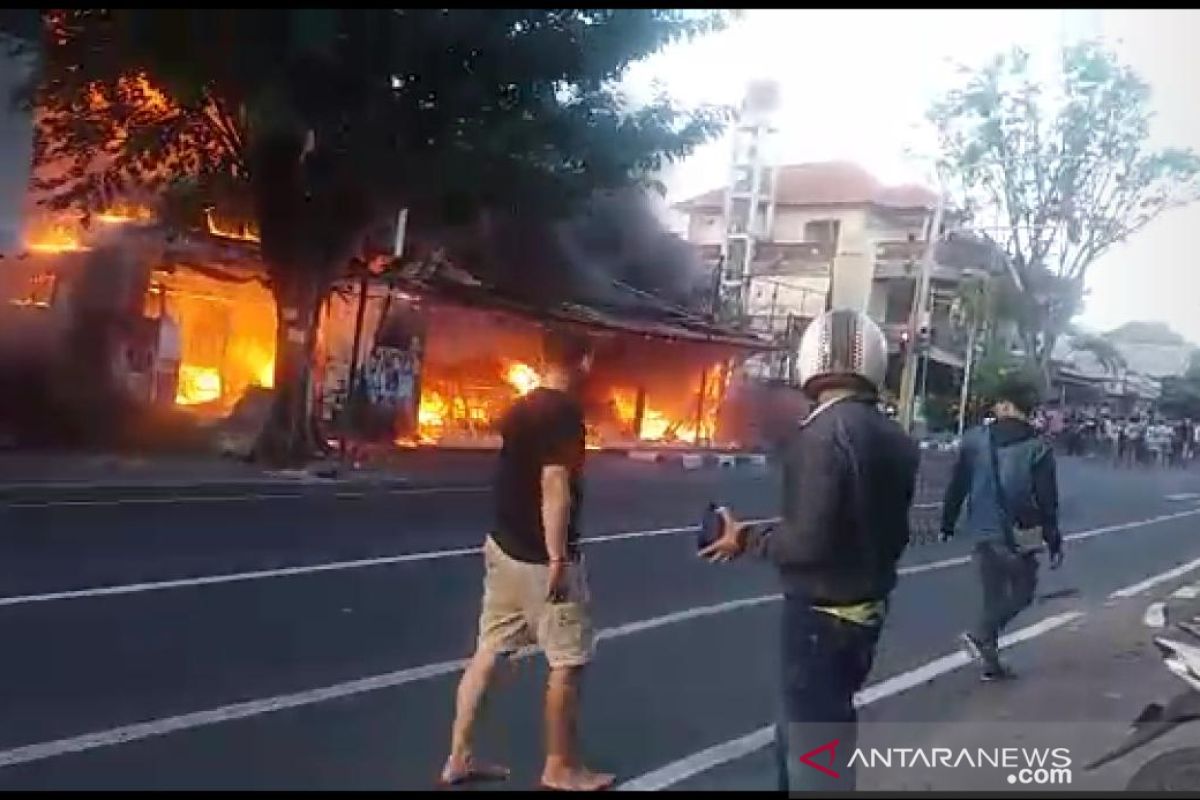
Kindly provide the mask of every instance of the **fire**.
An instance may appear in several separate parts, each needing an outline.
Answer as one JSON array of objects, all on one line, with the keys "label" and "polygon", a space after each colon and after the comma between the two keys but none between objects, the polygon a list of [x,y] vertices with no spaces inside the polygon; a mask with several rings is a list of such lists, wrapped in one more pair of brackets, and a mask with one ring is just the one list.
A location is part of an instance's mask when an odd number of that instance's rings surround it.
[{"label": "fire", "polygon": [[694,387],[685,396],[689,399],[675,415],[658,406],[652,405],[648,396],[644,402],[640,431],[632,431],[637,422],[637,406],[636,391],[622,388],[613,389],[611,395],[611,406],[620,422],[639,440],[654,442],[676,442],[696,444],[705,440],[712,441],[716,432],[716,418],[719,405],[726,389],[727,379],[723,365],[718,364],[708,369],[702,415],[698,426],[696,416],[699,387]]},{"label": "fire", "polygon": [[88,249],[83,243],[78,233],[71,226],[61,223],[55,223],[34,232],[28,239],[26,246],[29,251],[41,253],[53,253],[82,252]]},{"label": "fire", "polygon": [[519,362],[514,362],[506,369],[505,379],[517,392],[519,396],[523,396],[538,388],[541,382],[541,376],[529,365]]},{"label": "fire", "polygon": [[148,208],[140,205],[127,203],[119,203],[94,216],[97,221],[107,224],[120,224],[130,222],[145,222],[152,221],[156,215]]},{"label": "fire", "polygon": [[258,367],[256,378],[258,386],[265,388],[274,388],[275,369],[274,358],[263,361]]},{"label": "fire", "polygon": [[175,403],[201,415],[214,417],[229,414],[252,387],[274,387],[276,317],[273,300],[268,289],[255,282],[231,283],[190,271],[169,272],[162,270],[155,272],[145,299],[144,313],[151,318],[168,319],[178,328],[180,352]]},{"label": "fire", "polygon": [[435,391],[424,391],[421,396],[418,413],[419,440],[423,443],[431,443],[437,440],[443,432],[450,409],[449,404],[442,395]]},{"label": "fire", "polygon": [[[26,247],[29,251],[39,253],[58,253],[83,252],[91,249],[85,242],[86,232],[82,224],[82,215],[76,212],[59,215],[54,220],[35,225],[26,238]],[[92,219],[105,224],[118,224],[132,222],[147,222],[154,219],[154,213],[147,207],[130,203],[117,203],[94,215]]]},{"label": "fire", "polygon": [[222,390],[222,380],[219,370],[214,367],[205,367],[186,364],[180,364],[175,403],[179,405],[195,405],[217,401],[221,398]]},{"label": "fire", "polygon": [[261,241],[258,231],[250,223],[230,224],[225,224],[215,219],[211,209],[205,210],[207,228],[210,234],[218,237],[240,241],[245,241],[257,243]]}]

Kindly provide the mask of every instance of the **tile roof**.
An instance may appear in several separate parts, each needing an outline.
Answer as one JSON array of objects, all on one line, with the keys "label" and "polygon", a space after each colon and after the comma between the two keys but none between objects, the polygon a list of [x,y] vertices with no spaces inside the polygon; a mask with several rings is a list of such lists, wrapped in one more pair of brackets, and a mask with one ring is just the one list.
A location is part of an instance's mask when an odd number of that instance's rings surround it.
[{"label": "tile roof", "polygon": [[[910,184],[891,186],[885,185],[869,172],[855,163],[843,161],[833,161],[789,165],[778,167],[776,202],[781,205],[872,205],[900,209],[932,208],[937,198],[936,193],[926,187]],[[719,208],[723,206],[725,189],[720,187],[678,204],[678,208]]]}]

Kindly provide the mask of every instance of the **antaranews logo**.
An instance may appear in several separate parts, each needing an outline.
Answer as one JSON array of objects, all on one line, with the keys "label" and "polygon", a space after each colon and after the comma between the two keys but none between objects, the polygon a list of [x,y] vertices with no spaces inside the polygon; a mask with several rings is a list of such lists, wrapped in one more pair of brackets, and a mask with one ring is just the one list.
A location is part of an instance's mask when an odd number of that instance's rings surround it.
[{"label": "antaranews logo", "polygon": [[[887,748],[855,749],[849,758],[848,767],[915,769],[919,768],[976,769],[1005,770],[1007,784],[1024,786],[1047,785],[1068,785],[1073,781],[1072,762],[1069,749],[1064,747],[1045,748],[1023,747],[979,748]],[[839,778],[840,774],[835,768],[839,739],[834,739],[799,756],[801,763],[830,777]]]},{"label": "antaranews logo", "polygon": [[[799,756],[800,762],[818,771],[835,778],[839,778],[840,774],[832,769],[836,758],[836,751],[840,740],[835,739],[819,747]],[[826,753],[828,754],[828,765],[823,765],[815,762],[813,759],[817,756]]]}]

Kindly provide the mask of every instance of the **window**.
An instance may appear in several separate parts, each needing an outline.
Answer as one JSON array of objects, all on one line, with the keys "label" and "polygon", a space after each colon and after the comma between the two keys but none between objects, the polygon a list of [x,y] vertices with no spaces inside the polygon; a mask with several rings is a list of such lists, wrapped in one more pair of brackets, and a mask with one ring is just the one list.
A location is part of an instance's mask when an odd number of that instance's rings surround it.
[{"label": "window", "polygon": [[836,245],[840,229],[840,222],[836,220],[815,220],[806,223],[804,227],[804,242],[817,242],[825,244]]}]

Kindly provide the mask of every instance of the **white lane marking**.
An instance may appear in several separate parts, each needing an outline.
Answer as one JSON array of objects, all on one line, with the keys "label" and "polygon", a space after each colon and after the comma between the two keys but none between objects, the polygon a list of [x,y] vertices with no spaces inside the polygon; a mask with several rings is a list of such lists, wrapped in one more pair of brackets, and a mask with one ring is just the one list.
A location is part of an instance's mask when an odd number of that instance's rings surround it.
[{"label": "white lane marking", "polygon": [[[133,724],[52,741],[27,745],[0,752],[0,768],[12,766],[168,734],[175,732],[241,719],[403,685],[457,672],[466,665],[464,658],[405,669],[309,690],[259,699]],[[779,599],[779,595],[766,595],[699,607],[601,630],[596,634],[599,640],[614,639],[693,619],[720,614],[731,610],[762,605]],[[512,658],[525,658],[537,652],[535,648],[527,648],[516,653]]]},{"label": "white lane marking", "polygon": [[[480,554],[482,548],[470,547],[337,562],[206,576],[52,592],[40,594],[0,597],[0,607],[85,598],[115,596],[190,587],[214,585],[247,581],[435,560]],[[1068,534],[1064,538],[1068,540],[1079,540],[1102,534],[1132,529],[1199,514],[1200,508]],[[698,526],[676,527],[602,535],[583,539],[584,544],[598,544],[622,540],[697,532]],[[909,575],[967,564],[971,556],[959,556],[900,568],[899,575]],[[747,521],[755,524],[777,522],[780,518],[765,518]]]},{"label": "white lane marking", "polygon": [[1109,597],[1113,599],[1122,599],[1135,596],[1157,585],[1183,576],[1195,570],[1200,568],[1200,557],[1186,563],[1133,584],[1112,592]]},{"label": "white lane marking", "polygon": [[927,562],[919,564],[902,567],[898,569],[898,574],[903,575],[911,575],[966,564],[971,560],[970,556],[959,556],[932,562]]},{"label": "white lane marking", "polygon": [[[476,547],[420,552],[381,557],[282,568],[128,584],[18,596],[0,597],[0,607],[57,601],[123,595],[188,587],[205,586],[291,576],[428,561],[474,555],[481,553],[481,547]],[[697,525],[602,535],[583,539],[584,544],[600,544],[634,538],[650,538],[698,531]],[[768,522],[773,520],[751,520],[752,523]]]},{"label": "white lane marking", "polygon": [[1075,540],[1086,539],[1094,536],[1136,528],[1187,517],[1195,516],[1200,514],[1200,509],[1190,509],[1183,511],[1161,515],[1142,520],[1106,526],[1072,534],[1064,537],[1069,540]]},{"label": "white lane marking", "polygon": [[[774,726],[766,726],[753,732],[696,753],[630,780],[617,788],[621,791],[658,791],[668,788],[696,775],[750,754],[770,744],[774,738]],[[938,658],[910,671],[896,675],[865,688],[856,698],[856,706],[863,707],[929,682],[940,676],[961,668],[971,663],[970,657],[962,652],[955,652]],[[1029,640],[1082,618],[1084,614],[1077,610],[1049,617],[1001,638],[1000,645],[1005,648]]]},{"label": "white lane marking", "polygon": [[1167,621],[1165,602],[1157,601],[1148,606],[1143,616],[1143,622],[1145,626],[1152,628],[1162,628],[1166,627]]},{"label": "white lane marking", "polygon": [[[0,502],[0,509],[26,509],[64,507],[107,507],[129,505],[162,505],[196,503],[220,503],[271,500],[290,500],[332,497],[339,499],[354,499],[366,496],[365,492],[342,491],[329,494],[319,492],[311,493],[250,493],[231,495],[180,495],[157,497],[78,500],[26,501],[11,503]],[[393,488],[384,490],[387,494],[401,496],[424,496],[446,494],[468,494],[489,492],[490,486],[445,486],[435,487]],[[312,484],[325,488],[337,484]]]},{"label": "white lane marking", "polygon": [[1178,493],[1166,495],[1166,499],[1172,501],[1185,501],[1200,498],[1200,493],[1188,492],[1184,492],[1182,493]]},{"label": "white lane marking", "polygon": [[1170,594],[1172,598],[1190,600],[1200,596],[1200,586],[1193,584],[1187,584],[1180,587]]}]

